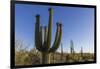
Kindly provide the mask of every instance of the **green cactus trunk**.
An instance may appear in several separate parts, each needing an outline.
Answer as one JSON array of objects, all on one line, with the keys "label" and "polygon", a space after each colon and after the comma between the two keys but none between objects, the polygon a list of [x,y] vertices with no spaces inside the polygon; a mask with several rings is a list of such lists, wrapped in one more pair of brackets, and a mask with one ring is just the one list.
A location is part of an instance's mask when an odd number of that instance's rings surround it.
[{"label": "green cactus trunk", "polygon": [[52,53],[52,58],[53,62],[51,63],[55,63],[55,53]]},{"label": "green cactus trunk", "polygon": [[49,64],[50,62],[50,54],[48,53],[43,52],[42,55],[42,64]]},{"label": "green cactus trunk", "polygon": [[67,63],[69,59],[69,55],[67,54],[66,54],[66,61]]},{"label": "green cactus trunk", "polygon": [[74,62],[75,60],[74,56],[75,58],[75,53],[73,40],[72,41],[71,39],[70,44],[71,48],[70,46],[71,52],[71,58]]},{"label": "green cactus trunk", "polygon": [[83,59],[83,48],[81,46],[81,53],[80,51],[81,59],[82,61]]},{"label": "green cactus trunk", "polygon": [[61,63],[63,60],[63,47],[61,42]]},{"label": "green cactus trunk", "polygon": [[[45,26],[44,28],[44,32],[43,31],[43,26],[40,26],[40,15],[37,15],[36,18],[35,31],[35,45],[38,51],[40,51],[42,54],[42,64],[46,64],[50,63],[50,53],[54,53],[59,47],[61,41],[62,33],[62,24],[58,22],[57,21],[57,26],[55,40],[52,46],[51,47],[51,42],[52,38],[51,40],[52,36],[52,24],[53,20],[52,22],[53,18],[52,20],[53,16],[53,9],[51,8],[49,8],[49,21],[48,26]],[[43,32],[44,34],[43,36]]]},{"label": "green cactus trunk", "polygon": [[70,42],[70,46],[71,54],[75,53],[74,52],[74,45],[72,39]]}]

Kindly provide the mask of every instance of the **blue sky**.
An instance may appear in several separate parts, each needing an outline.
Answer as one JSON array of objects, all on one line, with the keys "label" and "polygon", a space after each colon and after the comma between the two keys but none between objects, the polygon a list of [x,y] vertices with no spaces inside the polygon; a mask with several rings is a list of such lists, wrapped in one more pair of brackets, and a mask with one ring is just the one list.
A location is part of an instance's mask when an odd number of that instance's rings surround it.
[{"label": "blue sky", "polygon": [[[94,52],[94,8],[88,8],[72,7],[64,7],[58,6],[54,6],[34,5],[20,4],[16,4],[15,9],[15,33],[16,39],[20,39],[24,41],[25,43],[26,44],[27,44],[29,48],[33,48],[34,46],[34,30],[35,26],[34,26],[36,21],[36,17],[35,19],[36,14],[40,14],[41,18],[41,25],[43,26],[47,26],[48,24],[48,8],[51,7],[53,8],[53,29],[52,38],[52,42],[54,41],[56,28],[56,24],[58,21],[62,22],[63,26],[62,38],[62,42],[64,49],[65,52],[69,52],[70,50],[70,40],[73,40],[74,44],[75,51],[78,52],[81,50],[81,46],[83,47],[83,51],[86,52]],[[60,49],[59,47],[58,52]]]}]

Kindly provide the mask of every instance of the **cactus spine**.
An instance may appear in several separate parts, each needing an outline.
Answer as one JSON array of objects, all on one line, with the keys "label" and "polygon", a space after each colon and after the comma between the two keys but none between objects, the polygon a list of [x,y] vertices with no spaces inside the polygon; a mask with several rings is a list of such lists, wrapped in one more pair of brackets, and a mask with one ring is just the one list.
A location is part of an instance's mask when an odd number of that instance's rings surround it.
[{"label": "cactus spine", "polygon": [[[44,27],[40,26],[40,15],[36,15],[36,19],[35,30],[35,45],[38,50],[42,53],[42,64],[46,64],[50,63],[50,59],[49,54],[55,52],[59,47],[61,41],[62,33],[62,24],[58,22],[57,21],[57,26],[55,40],[51,48],[51,42],[52,38],[51,40],[52,34],[52,25],[53,13],[53,9],[51,8],[49,8],[49,21],[48,26],[45,26],[44,29],[44,35],[43,34],[42,35],[43,31],[42,32],[43,28]],[[44,37],[43,39],[43,35]]]}]

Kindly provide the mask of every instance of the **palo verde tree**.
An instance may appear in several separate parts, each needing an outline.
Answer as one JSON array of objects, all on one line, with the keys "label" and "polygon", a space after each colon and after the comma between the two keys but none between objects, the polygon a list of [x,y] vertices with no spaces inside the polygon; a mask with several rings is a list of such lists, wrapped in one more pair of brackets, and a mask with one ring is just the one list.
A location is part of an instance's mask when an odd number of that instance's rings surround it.
[{"label": "palo verde tree", "polygon": [[[35,45],[38,51],[39,50],[42,54],[42,64],[46,64],[50,63],[50,56],[49,58],[50,53],[54,53],[59,47],[61,41],[62,35],[62,24],[59,22],[57,22],[56,26],[57,24],[57,26],[55,39],[53,44],[51,47],[52,35],[52,31],[53,17],[53,9],[51,8],[49,8],[49,21],[48,26],[42,27],[44,26],[40,26],[40,15],[36,15],[36,19],[35,30]],[[44,33],[43,31],[44,29]]]}]

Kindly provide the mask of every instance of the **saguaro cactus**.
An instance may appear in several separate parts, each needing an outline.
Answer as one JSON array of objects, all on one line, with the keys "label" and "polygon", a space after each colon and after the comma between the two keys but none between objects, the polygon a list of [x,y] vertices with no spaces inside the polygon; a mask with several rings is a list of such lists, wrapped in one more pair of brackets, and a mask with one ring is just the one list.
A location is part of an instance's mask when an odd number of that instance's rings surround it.
[{"label": "saguaro cactus", "polygon": [[[52,53],[56,51],[59,47],[61,41],[62,33],[62,24],[58,22],[57,22],[56,26],[57,25],[56,33],[55,40],[52,46],[51,47],[51,43],[52,37],[51,39],[52,35],[52,25],[53,13],[53,9],[51,8],[49,8],[49,22],[47,27],[46,25],[43,30],[43,27],[44,26],[40,26],[40,15],[36,15],[36,19],[35,30],[35,45],[38,50],[42,53],[42,64],[45,64],[50,63],[49,55],[52,51]],[[44,35],[41,33],[43,33],[43,31],[44,29]],[[43,37],[44,36],[44,39]]]},{"label": "saguaro cactus", "polygon": [[80,53],[82,60],[83,58],[83,48],[81,46],[81,50]]},{"label": "saguaro cactus", "polygon": [[73,57],[75,56],[74,45],[73,40],[71,40],[70,43],[70,47],[71,55],[71,59],[74,61],[75,58]]},{"label": "saguaro cactus", "polygon": [[61,63],[63,60],[63,46],[61,42]]},{"label": "saguaro cactus", "polygon": [[74,45],[72,39],[70,42],[70,48],[71,54],[74,54]]}]

